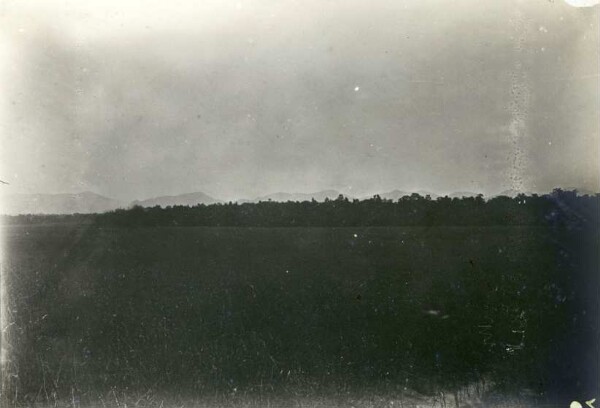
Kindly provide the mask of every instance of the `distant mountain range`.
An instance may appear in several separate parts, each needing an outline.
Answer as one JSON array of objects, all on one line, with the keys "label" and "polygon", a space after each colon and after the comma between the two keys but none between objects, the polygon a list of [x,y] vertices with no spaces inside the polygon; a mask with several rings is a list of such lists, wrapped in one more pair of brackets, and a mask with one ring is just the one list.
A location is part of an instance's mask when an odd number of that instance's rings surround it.
[{"label": "distant mountain range", "polygon": [[96,213],[110,211],[124,206],[122,202],[90,192],[84,192],[73,194],[18,194],[4,195],[0,197],[0,207],[1,213],[10,215],[25,214],[63,214],[86,213]]},{"label": "distant mountain range", "polygon": [[151,207],[158,206],[163,207],[179,205],[192,206],[199,204],[203,204],[207,205],[211,204],[220,203],[221,201],[201,192],[192,193],[170,196],[162,196],[140,201],[133,201],[130,205],[138,205],[144,207]]},{"label": "distant mountain range", "polygon": [[507,189],[509,190],[505,190],[497,194],[497,196],[515,197],[520,194],[531,194],[527,192],[523,192],[512,189]]},{"label": "distant mountain range", "polygon": [[[398,190],[397,189],[386,193],[378,194],[383,199],[391,200],[396,201],[401,198],[405,196],[409,196],[415,193],[419,194],[421,196],[425,197],[428,195],[433,199],[440,197],[436,194],[431,192],[421,190],[413,192],[409,192]],[[374,196],[367,196],[363,199],[368,199]]]},{"label": "distant mountain range", "polygon": [[254,199],[250,200],[238,200],[238,202],[248,202],[271,201],[283,202],[292,201],[310,201],[313,199],[317,201],[323,201],[327,198],[334,200],[338,197],[341,193],[335,190],[324,190],[319,192],[311,193],[290,193],[280,192],[264,196],[258,197]]},{"label": "distant mountain range", "polygon": [[[529,191],[518,191],[513,189],[509,189],[501,192],[493,196],[500,196],[515,197],[520,194],[528,195],[532,195],[533,193]],[[592,196],[597,194],[597,193],[588,189],[577,188],[573,187],[563,187],[562,190],[569,191],[577,191],[577,194],[582,196],[584,195],[588,195]]]},{"label": "distant mountain range", "polygon": [[456,198],[471,197],[475,197],[479,194],[477,193],[465,191],[461,191],[463,192],[456,192],[446,195],[450,198]]},{"label": "distant mountain range", "polygon": [[[158,197],[127,203],[110,198],[91,192],[70,194],[7,194],[0,196],[0,214],[14,215],[21,214],[51,214],[100,213],[122,208],[127,208],[137,205],[144,207],[163,207],[179,205],[190,206],[201,204],[209,205],[224,202],[201,192]],[[335,190],[324,190],[313,193],[292,193],[280,192],[258,197],[251,199],[239,199],[234,201],[238,203],[254,203],[262,201],[286,202],[291,201],[308,201],[315,200],[321,202],[328,198],[334,201],[341,193]],[[395,190],[379,194],[381,198],[396,201],[405,196],[409,196],[414,193],[398,190]],[[446,196],[453,198],[472,197],[478,194],[471,192],[456,192]],[[514,197],[520,193],[513,190],[506,190],[492,196],[505,196]],[[415,192],[424,197],[428,195],[434,200],[441,195],[422,190]],[[583,189],[576,189],[582,195],[596,193]],[[360,197],[367,200],[375,195]],[[564,190],[575,190],[572,188],[564,188]],[[354,197],[347,196],[350,200]]]}]

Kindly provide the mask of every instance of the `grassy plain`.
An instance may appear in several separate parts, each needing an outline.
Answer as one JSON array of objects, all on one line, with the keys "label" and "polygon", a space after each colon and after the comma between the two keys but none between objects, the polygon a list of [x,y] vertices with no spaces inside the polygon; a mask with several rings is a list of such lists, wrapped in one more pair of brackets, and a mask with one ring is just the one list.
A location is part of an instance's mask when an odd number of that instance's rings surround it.
[{"label": "grassy plain", "polygon": [[2,226],[6,240],[4,272],[8,282],[11,326],[8,335],[13,376],[8,388],[14,401],[77,405],[86,403],[123,405],[118,396],[132,399],[128,406],[150,401],[158,407],[159,395],[173,395],[234,400],[243,394],[245,400],[301,396],[308,398],[340,395],[359,400],[366,395],[384,395],[385,404],[412,393],[431,398],[448,394],[448,404],[472,398],[469,389],[483,399],[489,391],[541,396],[557,386],[564,363],[559,356],[569,347],[569,336],[584,334],[586,328],[578,324],[577,292],[581,287],[581,262],[571,242],[563,242],[554,230],[542,227],[239,228],[231,227],[149,227],[125,228],[66,224]]}]

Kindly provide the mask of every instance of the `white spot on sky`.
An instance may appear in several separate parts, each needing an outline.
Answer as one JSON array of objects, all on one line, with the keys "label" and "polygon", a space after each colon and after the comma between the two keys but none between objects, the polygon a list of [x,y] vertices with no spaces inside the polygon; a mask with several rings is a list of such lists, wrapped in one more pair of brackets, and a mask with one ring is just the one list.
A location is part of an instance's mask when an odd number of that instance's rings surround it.
[{"label": "white spot on sky", "polygon": [[358,234],[357,235],[356,233],[352,235],[356,238],[358,237]]},{"label": "white spot on sky", "polygon": [[355,92],[358,92],[360,89],[359,85],[358,87],[357,85],[354,89]]}]

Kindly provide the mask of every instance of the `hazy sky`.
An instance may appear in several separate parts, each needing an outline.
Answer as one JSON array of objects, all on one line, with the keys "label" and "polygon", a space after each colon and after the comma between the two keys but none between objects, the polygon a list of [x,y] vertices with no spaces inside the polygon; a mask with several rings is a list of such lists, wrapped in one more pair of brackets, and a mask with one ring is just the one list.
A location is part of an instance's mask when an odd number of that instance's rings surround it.
[{"label": "hazy sky", "polygon": [[557,186],[599,190],[599,7],[575,8],[560,0],[435,0],[167,1],[0,1],[0,6],[0,178],[11,183],[3,191],[52,193],[90,191],[125,200],[199,191],[224,199],[257,196],[279,191],[310,192],[332,188],[355,197],[390,190],[473,191],[488,194],[511,188],[527,191],[547,191]]}]

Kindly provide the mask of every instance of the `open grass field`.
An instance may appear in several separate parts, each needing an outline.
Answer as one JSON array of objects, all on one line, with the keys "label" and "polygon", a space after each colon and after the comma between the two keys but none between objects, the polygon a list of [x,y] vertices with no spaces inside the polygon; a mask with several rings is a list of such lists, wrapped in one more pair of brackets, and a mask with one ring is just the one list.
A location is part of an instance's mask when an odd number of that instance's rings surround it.
[{"label": "open grass field", "polygon": [[287,405],[297,394],[309,398],[344,396],[340,406],[348,406],[369,394],[389,397],[357,406],[384,406],[414,394],[433,399],[446,394],[448,407],[491,394],[526,395],[538,401],[573,397],[569,393],[587,389],[597,372],[580,364],[591,350],[590,341],[597,333],[585,314],[597,313],[585,301],[597,279],[586,275],[590,260],[583,255],[583,238],[540,227],[247,228],[223,227],[149,227],[127,228],[67,224],[3,226],[6,243],[3,270],[8,283],[11,326],[9,330],[11,378],[9,388],[13,402],[59,405],[112,404],[161,404],[157,395],[177,395],[190,401],[218,396],[220,400],[264,401],[283,397]]}]

